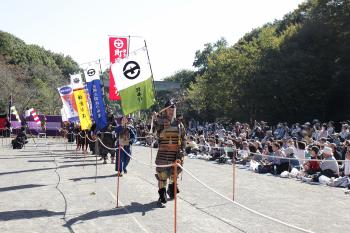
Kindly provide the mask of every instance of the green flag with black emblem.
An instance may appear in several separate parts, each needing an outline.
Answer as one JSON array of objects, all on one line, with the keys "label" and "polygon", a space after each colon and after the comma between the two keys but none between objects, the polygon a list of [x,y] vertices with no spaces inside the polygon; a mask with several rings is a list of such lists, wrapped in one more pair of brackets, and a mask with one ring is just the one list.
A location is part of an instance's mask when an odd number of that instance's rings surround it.
[{"label": "green flag with black emblem", "polygon": [[134,112],[140,110],[144,110],[150,108],[155,102],[153,84],[153,79],[150,68],[148,59],[147,54],[146,48],[141,49],[136,52],[132,53],[126,58],[118,61],[111,66],[112,73],[115,78],[115,84],[121,98],[121,103],[123,114],[126,115]]}]

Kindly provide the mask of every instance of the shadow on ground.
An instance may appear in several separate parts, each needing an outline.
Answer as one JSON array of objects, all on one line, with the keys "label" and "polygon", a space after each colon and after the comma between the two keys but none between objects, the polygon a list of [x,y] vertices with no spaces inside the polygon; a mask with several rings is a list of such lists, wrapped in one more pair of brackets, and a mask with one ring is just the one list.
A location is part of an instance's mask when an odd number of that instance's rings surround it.
[{"label": "shadow on ground", "polygon": [[49,217],[53,216],[62,215],[65,213],[63,212],[56,212],[43,209],[41,210],[22,210],[10,211],[0,212],[0,221],[5,221],[23,219],[28,219],[44,217]]},{"label": "shadow on ground", "polygon": [[35,184],[28,184],[26,185],[12,186],[8,187],[0,188],[0,192],[12,191],[17,190],[24,189],[33,188],[45,186],[47,185]]},{"label": "shadow on ground", "polygon": [[152,211],[153,210],[157,208],[157,202],[156,201],[146,204],[142,204],[137,202],[133,202],[129,205],[122,207],[112,209],[108,210],[102,210],[92,211],[79,216],[71,219],[66,222],[63,226],[70,228],[72,225],[80,221],[85,221],[103,217],[113,216],[120,215],[136,213],[141,213],[143,217],[144,216],[146,212]]},{"label": "shadow on ground", "polygon": [[73,181],[75,181],[73,182],[84,180],[97,179],[102,179],[106,178],[115,177],[118,175],[116,174],[111,174],[113,175],[99,176],[83,177],[74,178],[68,179]]}]

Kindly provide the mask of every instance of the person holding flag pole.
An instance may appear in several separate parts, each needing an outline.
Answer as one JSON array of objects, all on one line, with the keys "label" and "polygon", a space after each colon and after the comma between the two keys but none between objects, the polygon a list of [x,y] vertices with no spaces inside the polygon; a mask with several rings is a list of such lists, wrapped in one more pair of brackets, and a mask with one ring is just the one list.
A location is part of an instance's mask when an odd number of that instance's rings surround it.
[{"label": "person holding flag pole", "polygon": [[[181,121],[176,121],[176,104],[169,100],[165,105],[163,110],[158,113],[154,113],[153,117],[159,146],[158,152],[155,161],[156,165],[168,165],[176,163],[183,164],[186,142],[186,130]],[[182,169],[173,167],[157,167],[155,176],[158,181],[158,192],[159,196],[157,205],[163,208],[165,203],[167,203],[167,198],[166,194],[168,194],[170,199],[174,199],[175,193],[179,193],[178,187],[174,185],[178,176]],[[167,182],[169,180],[168,190],[166,190]]]}]

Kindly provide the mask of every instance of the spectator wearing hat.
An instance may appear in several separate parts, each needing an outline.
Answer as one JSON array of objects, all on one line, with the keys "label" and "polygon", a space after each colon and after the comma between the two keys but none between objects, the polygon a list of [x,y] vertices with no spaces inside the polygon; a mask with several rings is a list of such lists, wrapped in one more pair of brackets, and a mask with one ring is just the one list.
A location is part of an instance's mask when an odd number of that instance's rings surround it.
[{"label": "spectator wearing hat", "polygon": [[324,147],[322,154],[324,159],[323,160],[320,164],[321,174],[322,175],[324,175],[330,178],[333,177],[338,177],[339,175],[339,166],[333,155],[333,152],[331,148],[329,147]]},{"label": "spectator wearing hat", "polygon": [[232,140],[228,140],[225,144],[224,148],[225,154],[225,155],[231,159],[233,158],[234,154],[234,149],[233,147],[234,145]]}]

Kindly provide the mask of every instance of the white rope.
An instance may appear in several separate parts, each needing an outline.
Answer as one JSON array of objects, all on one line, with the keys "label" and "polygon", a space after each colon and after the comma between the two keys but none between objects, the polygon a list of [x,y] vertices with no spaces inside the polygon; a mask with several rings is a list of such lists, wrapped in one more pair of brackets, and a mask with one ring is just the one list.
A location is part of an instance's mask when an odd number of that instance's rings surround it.
[{"label": "white rope", "polygon": [[141,164],[148,166],[154,167],[157,168],[157,167],[160,168],[166,168],[174,166],[174,163],[166,165],[157,165],[147,164],[139,161],[132,156],[128,153],[125,151],[123,147],[120,148],[125,152],[125,154],[128,156],[132,159],[136,161]]},{"label": "white rope", "polygon": [[[177,163],[176,165],[198,182],[205,187],[219,196],[228,201],[239,206],[240,207],[250,212],[262,217],[278,223],[288,227],[291,228],[304,232],[313,233],[311,230],[307,230],[288,223],[284,222],[280,220],[266,215],[250,208],[244,205],[232,200],[218,192],[200,180],[195,176],[187,169],[184,168],[184,167]],[[164,165],[152,165],[144,163],[136,159],[127,152],[125,150],[123,147],[120,147],[125,153],[128,156],[132,159],[141,164],[150,167],[159,167],[168,168],[174,166],[174,164]],[[107,149],[112,150],[116,150],[119,148],[111,148],[107,146],[102,142],[100,138],[99,138],[95,141],[99,140],[102,146],[103,146]],[[79,132],[78,134],[81,138],[82,137]],[[251,153],[254,154],[258,154],[256,153]]]},{"label": "white rope", "polygon": [[[139,163],[143,165],[149,166],[157,168],[157,167],[160,168],[168,168],[174,166],[174,164],[164,165],[158,165],[146,164],[136,159],[128,153],[127,153],[123,147],[120,148],[125,152],[125,154],[128,156],[132,159]],[[96,142],[98,140],[101,144],[104,147],[109,150],[113,150],[117,151],[119,149],[117,148],[112,148],[105,145],[100,138],[98,138],[94,141],[90,140],[87,136],[87,139],[93,142]],[[79,132],[78,134],[74,134],[80,136],[82,138],[86,138],[82,136],[81,136]]]},{"label": "white rope", "polygon": [[282,221],[272,217],[268,216],[250,208],[243,205],[235,201],[234,201],[227,197],[221,194],[203,182],[196,177],[188,170],[179,164],[177,164],[181,169],[187,173],[194,179],[202,185],[211,191],[215,193],[226,200],[233,203],[250,212],[260,216],[264,218],[266,218],[270,220],[281,224],[294,229],[304,232],[312,233],[312,231],[301,228],[288,223]]},{"label": "white rope", "polygon": [[[342,162],[349,161],[347,160],[325,160],[319,159],[301,158],[296,158],[278,156],[262,154],[260,153],[256,153],[248,151],[249,154],[254,155],[260,155],[264,157],[280,158],[281,159],[291,160],[308,161],[316,161],[320,162],[327,161],[333,161]],[[211,149],[224,149],[228,147],[212,147],[205,145],[197,145],[200,147],[205,147]],[[232,149],[232,150],[237,151],[242,151],[241,149],[233,148]]]}]

